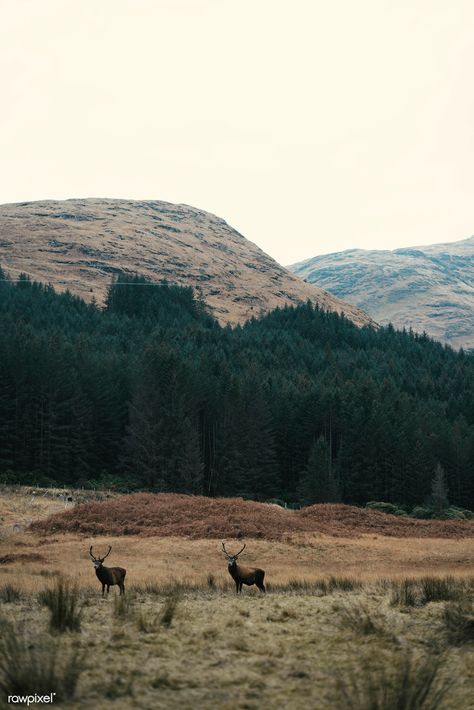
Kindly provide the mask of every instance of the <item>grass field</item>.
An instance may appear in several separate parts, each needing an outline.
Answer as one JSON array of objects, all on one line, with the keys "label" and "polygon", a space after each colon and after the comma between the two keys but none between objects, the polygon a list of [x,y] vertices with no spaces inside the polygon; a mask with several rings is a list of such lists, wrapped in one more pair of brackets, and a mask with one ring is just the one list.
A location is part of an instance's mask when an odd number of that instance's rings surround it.
[{"label": "grass field", "polygon": [[[182,708],[314,708],[324,710],[467,710],[474,707],[474,618],[472,599],[474,588],[474,548],[471,537],[398,537],[359,533],[346,537],[301,531],[283,534],[279,540],[246,538],[247,546],[241,562],[266,569],[267,595],[245,587],[242,596],[236,597],[218,539],[50,532],[14,529],[7,523],[0,538],[0,706],[9,693],[58,691],[53,707],[75,710]],[[97,554],[113,547],[106,564],[126,567],[126,597],[119,598],[116,586],[104,600],[87,552],[92,543]],[[55,495],[40,504],[14,491],[0,496],[0,516],[10,521],[9,512],[15,506],[14,517],[31,517],[32,505],[38,521],[59,510]],[[227,539],[227,548],[241,547],[241,540]]]}]

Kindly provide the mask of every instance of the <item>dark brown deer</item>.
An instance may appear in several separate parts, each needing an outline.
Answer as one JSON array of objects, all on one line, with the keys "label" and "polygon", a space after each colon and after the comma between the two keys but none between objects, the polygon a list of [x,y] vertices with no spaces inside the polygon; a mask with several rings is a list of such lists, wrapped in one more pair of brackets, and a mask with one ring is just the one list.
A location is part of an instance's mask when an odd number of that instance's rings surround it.
[{"label": "dark brown deer", "polygon": [[246,543],[239,552],[233,555],[226,551],[224,542],[222,542],[222,548],[228,562],[228,570],[235,582],[237,594],[242,591],[242,585],[244,584],[249,586],[256,585],[261,592],[266,593],[264,582],[265,571],[259,568],[248,567],[237,564],[237,559],[246,547]]},{"label": "dark brown deer", "polygon": [[124,581],[126,574],[126,570],[119,567],[106,567],[102,564],[111,551],[111,546],[109,546],[109,550],[103,558],[93,556],[93,549],[91,545],[89,553],[94,565],[97,577],[102,584],[102,596],[104,596],[105,588],[107,586],[107,595],[109,592],[110,586],[118,585],[120,590],[120,595],[125,593]]}]

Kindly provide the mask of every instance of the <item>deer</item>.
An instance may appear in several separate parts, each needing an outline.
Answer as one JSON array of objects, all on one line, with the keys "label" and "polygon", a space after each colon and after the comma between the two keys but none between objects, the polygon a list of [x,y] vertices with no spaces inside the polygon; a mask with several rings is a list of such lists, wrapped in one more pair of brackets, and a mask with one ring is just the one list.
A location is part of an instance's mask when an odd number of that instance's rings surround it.
[{"label": "deer", "polygon": [[120,590],[120,595],[125,593],[124,581],[126,573],[125,569],[118,567],[106,567],[102,564],[111,551],[111,545],[105,556],[101,558],[93,556],[93,546],[91,546],[89,552],[91,558],[95,568],[96,575],[102,584],[102,598],[104,595],[106,586],[108,595],[110,586],[118,585]]},{"label": "deer", "polygon": [[250,586],[255,584],[260,591],[264,593],[266,592],[264,581],[265,571],[259,568],[248,567],[237,564],[237,559],[244,550],[246,546],[246,543],[239,552],[233,555],[227,552],[224,542],[222,540],[222,548],[228,562],[228,570],[235,582],[236,586],[236,593],[241,593],[243,584]]}]

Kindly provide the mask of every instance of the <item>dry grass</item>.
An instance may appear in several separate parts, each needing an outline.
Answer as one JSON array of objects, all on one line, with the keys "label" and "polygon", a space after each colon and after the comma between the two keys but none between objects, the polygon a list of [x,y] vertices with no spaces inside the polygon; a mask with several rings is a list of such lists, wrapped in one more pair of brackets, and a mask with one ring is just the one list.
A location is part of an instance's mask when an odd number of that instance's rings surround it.
[{"label": "dry grass", "polygon": [[[474,691],[474,649],[471,636],[472,620],[466,599],[472,594],[474,553],[471,538],[402,538],[374,535],[343,537],[307,532],[283,533],[281,540],[249,539],[241,562],[266,569],[267,595],[248,588],[237,598],[222,552],[220,540],[173,537],[91,535],[61,532],[53,536],[26,530],[0,542],[0,555],[42,552],[43,560],[16,557],[10,564],[0,566],[0,590],[14,624],[21,620],[40,645],[57,638],[48,634],[50,612],[38,603],[38,593],[63,577],[78,587],[81,612],[81,633],[63,633],[60,641],[65,660],[84,653],[84,665],[76,682],[76,698],[68,701],[68,710],[103,710],[113,702],[114,710],[211,707],[234,710],[282,706],[291,710],[306,707],[333,710],[349,707],[343,696],[348,691],[356,708],[378,708],[384,706],[367,704],[372,688],[385,674],[394,699],[403,676],[415,695],[417,670],[423,671],[429,700],[444,690],[452,676],[458,680],[445,694],[439,707],[445,710],[468,710]],[[124,599],[115,587],[104,600],[87,552],[92,543],[99,553],[112,545],[110,564],[126,567],[129,586]],[[446,647],[430,686],[425,663],[426,651],[442,644]],[[404,586],[414,590],[415,606],[389,605],[394,590]],[[359,665],[361,646],[367,654],[365,664]],[[58,664],[59,680],[68,667]],[[456,608],[443,600],[456,598]],[[404,704],[398,708],[431,707]],[[351,690],[353,678],[359,679],[355,690]]]},{"label": "dry grass", "polygon": [[111,501],[86,503],[34,523],[30,526],[37,532],[55,534],[62,532],[71,532],[98,535],[183,536],[196,539],[211,538],[231,538],[282,539],[286,534],[315,532],[344,537],[363,534],[378,534],[394,537],[434,537],[445,538],[474,537],[474,521],[446,521],[418,520],[388,515],[378,511],[337,504],[327,504],[310,506],[298,511],[287,510],[272,504],[258,503],[237,498],[212,499],[207,497],[170,494],[139,493],[123,496]]},{"label": "dry grass", "polygon": [[[343,708],[415,710],[419,709],[468,710],[474,690],[474,646],[465,642],[462,647],[448,645],[427,664],[426,648],[434,648],[433,635],[442,637],[441,603],[415,608],[409,616],[390,609],[388,585],[371,584],[345,592],[339,588],[324,596],[282,588],[264,596],[250,589],[241,598],[216,586],[211,590],[204,578],[200,587],[179,589],[179,603],[174,606],[170,624],[163,621],[166,612],[169,618],[170,589],[133,590],[127,614],[122,619],[114,614],[114,598],[103,599],[90,591],[82,592],[85,605],[81,633],[61,637],[66,659],[74,651],[85,655],[82,672],[77,684],[76,697],[66,706],[71,710],[106,710],[112,700],[116,710],[168,708],[256,709],[278,706],[296,710],[303,707],[316,707],[320,710],[339,710]],[[48,623],[48,614],[31,595],[10,605],[9,613],[16,624],[20,618],[42,638]],[[361,617],[360,611],[375,624],[375,630],[347,621]],[[379,697],[382,679],[386,694]],[[426,695],[426,704],[417,702]],[[449,685],[454,676],[457,684]]]}]

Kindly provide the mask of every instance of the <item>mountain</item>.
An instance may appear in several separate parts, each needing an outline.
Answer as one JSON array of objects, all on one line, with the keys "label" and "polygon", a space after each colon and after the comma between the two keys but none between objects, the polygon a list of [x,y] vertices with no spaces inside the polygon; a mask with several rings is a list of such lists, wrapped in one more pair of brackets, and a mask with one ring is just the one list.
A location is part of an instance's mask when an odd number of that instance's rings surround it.
[{"label": "mountain", "polygon": [[456,348],[474,349],[474,237],[456,242],[398,249],[390,251],[356,249],[314,257],[292,265],[288,268],[302,278],[323,288],[343,299],[347,299],[361,308],[381,324],[391,323],[398,328],[410,328],[419,332],[425,331],[429,335]]},{"label": "mountain", "polygon": [[176,284],[194,287],[207,303],[220,323],[236,324],[285,304],[295,304],[311,300],[327,310],[342,312],[359,326],[372,322],[362,311],[325,292],[320,288],[303,282],[218,217],[188,205],[163,202],[101,199],[74,199],[64,201],[44,201],[0,205],[0,266],[13,278],[23,272],[40,282],[51,283],[58,291],[67,289],[82,298],[103,303],[107,289],[114,274],[137,272],[154,281],[167,280]]}]

